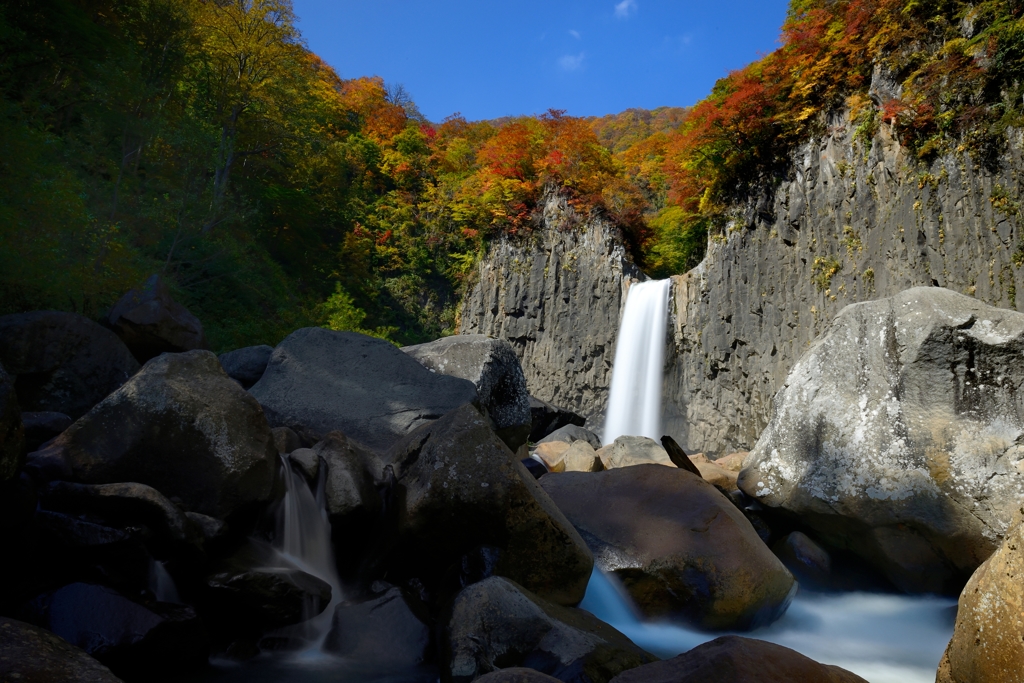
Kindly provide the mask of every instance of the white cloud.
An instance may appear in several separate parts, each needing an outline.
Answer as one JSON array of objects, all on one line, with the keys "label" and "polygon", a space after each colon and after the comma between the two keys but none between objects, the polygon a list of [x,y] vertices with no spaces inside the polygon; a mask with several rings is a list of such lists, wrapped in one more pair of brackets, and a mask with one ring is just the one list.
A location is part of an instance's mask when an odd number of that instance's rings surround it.
[{"label": "white cloud", "polygon": [[578,31],[574,30],[569,30],[570,35],[578,40],[581,39],[581,35]]},{"label": "white cloud", "polygon": [[562,56],[559,60],[559,66],[566,71],[576,71],[582,67],[585,57],[585,53],[583,51],[577,55],[568,55]]},{"label": "white cloud", "polygon": [[636,13],[638,7],[637,0],[622,0],[615,5],[615,14],[619,19],[625,19]]}]

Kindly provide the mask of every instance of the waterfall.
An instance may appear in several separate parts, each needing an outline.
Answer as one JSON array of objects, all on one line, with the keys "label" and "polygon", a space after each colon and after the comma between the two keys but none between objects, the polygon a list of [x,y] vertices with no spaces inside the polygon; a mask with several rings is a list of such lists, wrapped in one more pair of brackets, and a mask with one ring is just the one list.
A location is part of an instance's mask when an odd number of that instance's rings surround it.
[{"label": "waterfall", "polygon": [[150,590],[153,594],[157,601],[164,602],[177,603],[181,602],[174,580],[167,570],[165,562],[150,559],[150,564],[149,577],[148,581]]},{"label": "waterfall", "polygon": [[671,279],[636,283],[629,289],[617,339],[610,393],[602,442],[609,444],[622,435],[644,436],[657,440],[661,438],[661,403],[664,368],[664,352]]},{"label": "waterfall", "polygon": [[331,528],[327,513],[325,491],[327,468],[325,463],[321,462],[314,495],[302,475],[293,470],[286,458],[282,456],[285,486],[286,490],[278,521],[278,531],[275,546],[284,560],[298,568],[330,584],[332,591],[331,600],[327,607],[315,617],[318,605],[306,604],[306,613],[311,617],[299,625],[303,638],[311,643],[313,649],[319,649],[330,628],[335,607],[341,600],[342,590],[336,567],[335,557],[331,541]]}]

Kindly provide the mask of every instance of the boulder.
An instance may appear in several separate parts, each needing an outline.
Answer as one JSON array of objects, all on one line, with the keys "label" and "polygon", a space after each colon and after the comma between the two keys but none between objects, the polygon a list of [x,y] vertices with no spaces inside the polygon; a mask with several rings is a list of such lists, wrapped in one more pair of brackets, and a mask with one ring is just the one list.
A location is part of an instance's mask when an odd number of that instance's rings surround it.
[{"label": "boulder", "polygon": [[86,318],[75,314],[49,311],[0,316],[0,360],[7,372],[17,378],[15,384],[21,410],[33,412],[60,412],[77,419],[126,382],[139,368],[139,363],[115,334]]},{"label": "boulder", "polygon": [[612,679],[613,683],[866,683],[864,679],[840,667],[818,663],[791,649],[764,641],[736,636],[724,636],[699,646],[672,659],[656,662],[626,671]]},{"label": "boulder", "polygon": [[703,453],[699,453],[688,456],[690,460],[698,470],[703,479],[712,484],[728,491],[737,490],[738,470],[728,469],[714,460],[709,460]]},{"label": "boulder", "polygon": [[591,445],[595,450],[601,448],[602,444],[600,439],[597,435],[581,426],[575,424],[571,424],[560,428],[552,432],[540,440],[538,444],[557,442],[562,442],[570,444],[580,440],[585,441]]},{"label": "boulder", "polygon": [[512,667],[497,670],[475,679],[475,683],[559,683],[559,679],[553,677],[532,669],[521,667]]},{"label": "boulder", "polygon": [[58,436],[72,424],[73,420],[63,413],[43,411],[45,412],[24,412],[21,416],[25,431],[26,451],[33,452],[52,439]]},{"label": "boulder", "polygon": [[310,448],[299,448],[288,454],[288,460],[291,465],[298,468],[309,483],[313,484],[318,481],[320,466],[320,458],[314,450]]},{"label": "boulder", "polygon": [[431,638],[430,630],[425,621],[425,615],[418,616],[400,589],[392,587],[382,595],[368,601],[353,605],[339,605],[335,608],[331,629],[324,642],[323,648],[326,652],[371,666],[376,670],[408,669],[423,663],[428,656]]},{"label": "boulder", "polygon": [[585,441],[575,441],[563,455],[564,463],[564,471],[569,472],[592,472],[601,471],[603,467],[595,449]]},{"label": "boulder", "polygon": [[312,449],[314,454],[326,464],[327,470],[325,485],[326,508],[332,525],[345,526],[349,525],[362,526],[373,520],[381,512],[381,500],[375,485],[383,468],[379,457],[338,431],[330,433]]},{"label": "boulder", "polygon": [[553,433],[567,426],[576,426],[581,427],[585,426],[586,419],[574,412],[554,405],[530,396],[529,402],[531,417],[531,431],[529,437],[530,442],[537,443]]},{"label": "boulder", "polygon": [[693,474],[680,469],[647,464],[594,473],[567,473],[542,478],[539,483],[586,540],[600,569],[617,574],[641,610],[649,617],[678,616],[703,629],[751,629],[771,622],[785,612],[796,586],[792,575],[768,549],[740,510],[714,487]]},{"label": "boulder", "polygon": [[613,443],[603,447],[596,452],[605,470],[632,466],[642,464],[657,464],[675,468],[676,466],[669,457],[664,447],[648,437],[636,436],[620,436]]},{"label": "boulder", "polygon": [[572,444],[562,441],[557,441],[539,444],[532,454],[535,458],[540,460],[550,472],[565,472],[565,455],[569,450]]},{"label": "boulder", "polygon": [[135,481],[181,499],[186,509],[222,518],[248,504],[270,499],[277,461],[272,435],[258,403],[225,374],[215,356],[207,350],[165,355],[152,360],[135,376],[57,438],[47,449],[69,464],[74,477],[83,483],[100,484]]},{"label": "boulder", "polygon": [[[399,577],[416,577],[435,586],[446,576],[462,573],[464,582],[496,574],[515,580],[544,597],[560,604],[577,605],[584,595],[594,561],[581,538],[535,480],[491,429],[490,422],[472,405],[466,405],[413,432],[390,450],[386,457],[397,478],[392,489],[398,520],[398,534],[389,569]],[[466,575],[468,565],[478,566],[473,576]]]},{"label": "boulder", "polygon": [[16,476],[24,464],[25,446],[25,437],[22,414],[20,410],[16,393],[14,380],[0,364],[0,485]]},{"label": "boulder", "polygon": [[227,524],[222,520],[203,514],[189,511],[184,514],[200,532],[205,542],[221,540],[226,535],[229,529]]},{"label": "boulder", "polygon": [[131,290],[118,301],[108,314],[107,322],[141,363],[166,352],[174,353],[208,348],[201,322],[184,307],[173,299],[170,291],[159,275],[155,274],[148,279],[142,288]]},{"label": "boulder", "polygon": [[991,681],[1018,683],[1024,682],[1024,524],[1018,524],[1006,537],[997,551],[977,569],[960,596],[954,632],[939,669],[936,683],[981,683]]},{"label": "boulder", "polygon": [[305,328],[294,332],[277,346],[262,378],[250,390],[261,403],[272,426],[289,426],[308,443],[315,443],[332,431],[338,430],[369,448],[383,451],[418,426],[436,419],[459,406],[476,400],[476,388],[469,380],[433,373],[386,341],[351,332],[339,332],[318,328]]},{"label": "boulder", "polygon": [[302,442],[298,435],[291,429],[287,427],[274,427],[272,431],[275,446],[278,452],[284,454],[289,454],[302,447]]},{"label": "boulder", "polygon": [[0,616],[0,680],[12,683],[122,683],[119,679],[107,668],[78,648],[71,645],[61,638],[46,630],[29,624]]},{"label": "boulder", "polygon": [[49,510],[78,513],[91,513],[119,526],[131,526],[143,524],[175,541],[199,544],[203,537],[202,531],[187,517],[185,513],[156,489],[139,483],[121,483],[97,485],[87,485],[61,481],[51,483],[43,492],[42,503]]},{"label": "boulder", "polygon": [[239,349],[222,354],[218,358],[227,375],[238,381],[246,390],[255,384],[262,376],[268,364],[270,357],[273,352],[273,347],[266,345],[259,345]]},{"label": "boulder", "polygon": [[778,541],[772,548],[773,552],[783,563],[800,581],[820,586],[827,585],[831,573],[832,561],[828,552],[803,533],[798,531],[794,531]]},{"label": "boulder", "polygon": [[193,610],[187,606],[158,603],[143,606],[104,586],[82,583],[74,583],[34,599],[29,608],[33,621],[107,665],[118,675],[153,677],[167,671],[177,671],[205,664],[208,653],[208,634]]},{"label": "boulder", "polygon": [[742,470],[744,462],[749,453],[745,451],[728,454],[712,461],[716,465],[728,471],[738,473]]},{"label": "boulder", "polygon": [[605,683],[620,672],[656,660],[621,633],[584,610],[560,606],[543,599],[510,580],[500,577],[492,577],[463,589],[456,598],[445,634],[444,654],[452,683],[469,682],[495,670],[510,667],[525,667],[548,674],[560,680],[584,683]]},{"label": "boulder", "polygon": [[256,632],[299,623],[320,614],[331,601],[332,589],[328,583],[312,575],[293,567],[251,567],[230,569],[212,574],[206,580],[211,599],[220,611],[230,614],[230,620],[245,625],[246,629]]},{"label": "boulder", "polygon": [[73,515],[47,510],[39,510],[35,517],[35,524],[40,537],[49,549],[59,549],[62,553],[68,550],[105,548],[121,546],[138,541],[140,536],[137,530],[120,528],[83,519]]},{"label": "boulder", "polygon": [[746,460],[738,482],[741,489],[768,507],[785,509],[807,523],[828,545],[853,551],[882,571],[895,585],[909,592],[958,592],[966,579],[996,548],[1024,491],[1024,408],[1016,389],[1024,383],[1024,314],[996,308],[943,288],[927,287],[906,290],[895,297],[851,305],[842,310],[829,329],[796,363],[774,400],[770,422]]},{"label": "boulder", "polygon": [[532,417],[530,399],[520,361],[508,341],[485,336],[464,334],[447,337],[425,344],[403,347],[403,351],[434,372],[469,380],[475,385],[481,404],[487,409],[488,415],[494,422],[496,433],[514,451],[528,441],[532,428]]}]

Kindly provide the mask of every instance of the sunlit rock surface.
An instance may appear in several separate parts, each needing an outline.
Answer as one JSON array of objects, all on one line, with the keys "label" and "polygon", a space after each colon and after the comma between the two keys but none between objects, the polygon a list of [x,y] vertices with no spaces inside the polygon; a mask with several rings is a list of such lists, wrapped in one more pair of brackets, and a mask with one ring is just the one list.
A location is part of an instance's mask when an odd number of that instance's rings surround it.
[{"label": "sunlit rock surface", "polygon": [[956,591],[971,572],[995,550],[1024,491],[1024,408],[1018,392],[1024,381],[1024,314],[993,308],[966,296],[939,288],[914,288],[888,299],[848,306],[825,335],[799,360],[776,398],[772,420],[746,460],[738,485],[764,504],[793,512],[832,544],[851,549],[877,565],[898,586],[909,591]]}]

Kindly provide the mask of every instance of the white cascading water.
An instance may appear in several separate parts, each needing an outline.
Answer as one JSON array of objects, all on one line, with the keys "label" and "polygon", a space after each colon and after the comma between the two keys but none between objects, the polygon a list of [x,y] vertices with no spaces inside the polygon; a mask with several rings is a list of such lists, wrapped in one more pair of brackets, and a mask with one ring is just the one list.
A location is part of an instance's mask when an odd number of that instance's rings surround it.
[{"label": "white cascading water", "polygon": [[278,532],[275,546],[284,560],[305,572],[328,583],[332,590],[331,601],[324,610],[315,617],[318,605],[306,604],[306,611],[311,617],[299,625],[303,637],[310,645],[309,650],[319,650],[330,628],[335,606],[340,602],[342,595],[341,583],[337,571],[331,537],[331,527],[327,514],[325,500],[326,464],[321,465],[314,495],[302,475],[293,470],[286,458],[282,457],[286,490],[278,523]]},{"label": "white cascading water", "polygon": [[[932,683],[940,660],[953,631],[956,601],[950,598],[857,592],[845,593],[819,593],[800,591],[784,617],[769,626],[742,635],[775,643],[795,650],[817,661],[840,666],[859,675],[871,683]],[[627,593],[614,578],[595,568],[584,599],[579,606],[616,628],[642,648],[662,658],[670,658],[722,635],[701,632],[667,622],[646,622],[640,618]]]},{"label": "white cascading water", "polygon": [[661,404],[664,369],[664,353],[671,279],[635,283],[628,291],[617,339],[608,406],[603,437],[603,442],[608,445],[621,435],[644,436],[657,440],[661,437]]},{"label": "white cascading water", "polygon": [[177,603],[181,602],[174,580],[166,568],[166,563],[155,560],[151,560],[149,575],[149,588],[156,600],[162,602]]}]

